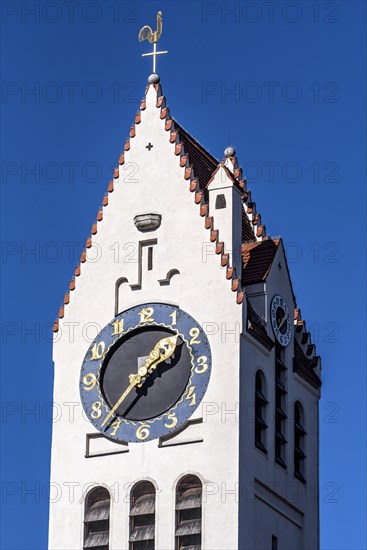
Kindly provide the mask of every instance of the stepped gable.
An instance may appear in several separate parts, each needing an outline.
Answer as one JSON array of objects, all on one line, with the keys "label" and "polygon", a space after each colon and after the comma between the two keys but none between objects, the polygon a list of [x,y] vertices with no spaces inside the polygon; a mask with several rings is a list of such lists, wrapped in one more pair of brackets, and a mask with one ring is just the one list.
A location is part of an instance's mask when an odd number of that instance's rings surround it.
[{"label": "stepped gable", "polygon": [[[92,246],[93,236],[97,234],[98,226],[103,220],[103,212],[109,203],[109,196],[113,193],[115,186],[121,184],[119,180],[119,167],[125,163],[125,151],[130,151],[130,141],[135,137],[142,120],[142,113],[146,108],[146,94],[152,85],[157,94],[156,108],[160,110],[159,116],[164,123],[165,130],[169,133],[169,142],[174,144],[174,154],[179,157],[180,166],[184,169],[184,179],[189,181],[189,191],[194,193],[194,201],[199,207],[199,215],[204,218],[205,227],[210,231],[209,238],[216,246],[216,252],[220,257],[220,265],[225,268],[225,275],[231,284],[231,289],[236,295],[237,304],[241,304],[244,298],[246,285],[266,280],[281,239],[272,239],[266,236],[266,228],[261,223],[261,216],[257,211],[241,169],[235,156],[227,157],[220,163],[171,116],[160,84],[152,84],[146,87],[145,96],[140,105],[140,109],[137,113],[114,172],[96,216],[96,221],[92,223],[91,234],[87,237],[85,247],[81,253],[80,262],[76,267],[75,272],[58,313],[58,319],[54,322],[53,331],[59,331],[59,320],[65,316],[65,308],[69,303],[82,271],[82,264],[87,261],[87,249]],[[221,165],[233,183],[242,193],[243,208],[242,217],[242,273],[237,275],[235,267],[230,265],[229,254],[225,253],[225,243],[220,240],[219,230],[215,228],[214,216],[209,216],[208,185]],[[320,370],[320,361],[316,354],[315,346],[310,342],[310,337],[305,335],[305,322],[300,319],[300,310],[297,314],[295,335],[307,360],[314,360],[311,367]]]},{"label": "stepped gable", "polygon": [[321,386],[321,359],[316,352],[316,347],[311,340],[311,335],[306,328],[306,321],[302,317],[300,308],[295,308],[294,313],[295,355],[294,362],[294,371],[304,378],[317,389]]}]

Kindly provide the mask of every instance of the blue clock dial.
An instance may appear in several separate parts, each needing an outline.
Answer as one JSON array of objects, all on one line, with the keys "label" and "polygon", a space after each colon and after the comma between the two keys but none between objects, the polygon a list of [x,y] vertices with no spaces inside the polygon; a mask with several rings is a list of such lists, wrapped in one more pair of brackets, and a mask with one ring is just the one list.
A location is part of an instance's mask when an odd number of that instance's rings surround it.
[{"label": "blue clock dial", "polygon": [[206,391],[211,371],[211,355],[208,339],[201,327],[189,314],[174,306],[163,304],[151,303],[132,308],[120,314],[103,329],[88,349],[81,369],[80,386],[81,399],[86,415],[97,429],[106,437],[121,441],[140,442],[160,437],[177,429],[189,418],[199,405]]},{"label": "blue clock dial", "polygon": [[286,347],[290,342],[292,335],[292,318],[287,304],[284,298],[280,295],[275,295],[272,300],[271,305],[271,321],[274,333],[278,341],[282,346]]}]

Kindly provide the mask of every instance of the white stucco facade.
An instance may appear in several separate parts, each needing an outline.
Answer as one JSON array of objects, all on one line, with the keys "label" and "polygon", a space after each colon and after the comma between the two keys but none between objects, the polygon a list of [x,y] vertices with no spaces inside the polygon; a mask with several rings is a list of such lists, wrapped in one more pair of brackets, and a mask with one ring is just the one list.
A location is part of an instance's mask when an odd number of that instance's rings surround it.
[{"label": "white stucco facade", "polygon": [[[185,474],[195,473],[203,482],[202,548],[206,550],[271,549],[272,534],[279,538],[279,549],[318,549],[318,392],[292,371],[293,342],[287,347],[288,379],[288,405],[300,399],[306,412],[307,448],[307,485],[295,479],[292,472],[292,423],[288,423],[287,471],[274,464],[271,411],[274,371],[274,351],[269,351],[246,332],[247,307],[245,299],[240,303],[218,255],[195,198],[178,156],[157,106],[157,89],[151,85],[146,95],[146,108],[141,111],[141,122],[135,126],[136,135],[132,138],[105,208],[84,262],[55,336],[53,358],[55,367],[54,400],[60,412],[53,426],[52,447],[49,546],[51,550],[83,549],[84,496],[91,487],[101,485],[110,490],[111,498],[109,549],[129,549],[129,495],[132,485],[140,480],[151,480],[157,489],[155,547],[160,550],[173,550],[175,546],[175,489],[178,480]],[[92,456],[86,457],[86,435],[97,433],[82,411],[79,395],[79,375],[85,354],[98,329],[104,327],[118,311],[149,302],[175,304],[194,317],[207,332],[212,352],[212,372],[206,395],[193,417],[204,421],[192,425],[171,440],[171,445],[158,446],[158,440],[124,446],[107,440],[89,439]],[[229,178],[211,182],[209,212],[228,252],[241,242],[241,197]],[[255,373],[259,367],[265,373],[268,390],[268,455],[263,455],[254,445],[253,411]],[[276,293],[283,294],[292,312],[295,306],[283,252],[280,246],[272,268],[262,287],[264,310],[269,321],[270,298]],[[135,227],[134,217],[150,213],[159,214],[162,222],[156,230],[142,233]],[[148,271],[143,246],[141,278],[139,282],[138,255],[139,241],[157,240],[153,247],[153,269]],[[212,196],[219,192],[226,195],[227,208],[216,212],[212,205]],[[173,269],[178,271],[167,284],[160,284]],[[236,257],[233,261],[239,273],[241,261]],[[276,267],[280,260],[285,266],[281,271]],[[127,279],[117,289],[116,281]],[[146,147],[147,142],[154,145],[149,151]],[[269,322],[267,333],[273,338]]]}]

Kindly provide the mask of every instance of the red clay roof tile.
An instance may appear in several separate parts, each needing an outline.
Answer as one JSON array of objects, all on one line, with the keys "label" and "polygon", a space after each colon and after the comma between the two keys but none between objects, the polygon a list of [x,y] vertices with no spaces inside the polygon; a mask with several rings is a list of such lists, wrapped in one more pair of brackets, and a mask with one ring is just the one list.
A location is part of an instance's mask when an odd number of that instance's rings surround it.
[{"label": "red clay roof tile", "polygon": [[197,141],[174,119],[173,119],[175,127],[178,132],[180,142],[182,142],[186,154],[188,154],[189,160],[193,167],[195,177],[198,178],[200,188],[204,190],[213,173],[217,169],[218,161]]},{"label": "red clay roof tile", "polygon": [[242,283],[245,285],[257,283],[265,280],[268,274],[278,248],[280,240],[278,239],[269,239],[252,243],[246,243],[242,245],[242,256],[243,264]]}]

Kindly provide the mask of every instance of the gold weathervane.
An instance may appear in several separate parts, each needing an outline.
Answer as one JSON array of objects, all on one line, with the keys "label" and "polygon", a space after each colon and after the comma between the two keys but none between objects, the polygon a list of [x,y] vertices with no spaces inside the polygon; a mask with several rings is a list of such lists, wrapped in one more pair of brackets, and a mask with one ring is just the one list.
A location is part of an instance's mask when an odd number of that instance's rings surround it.
[{"label": "gold weathervane", "polygon": [[160,38],[162,34],[162,12],[159,11],[157,14],[157,28],[155,32],[152,31],[151,27],[147,25],[142,28],[139,33],[138,38],[140,42],[147,40],[153,45],[153,52],[144,54],[142,54],[142,57],[149,56],[153,56],[153,73],[156,73],[156,56],[160,54],[167,54],[169,51],[157,51],[157,43]]}]

